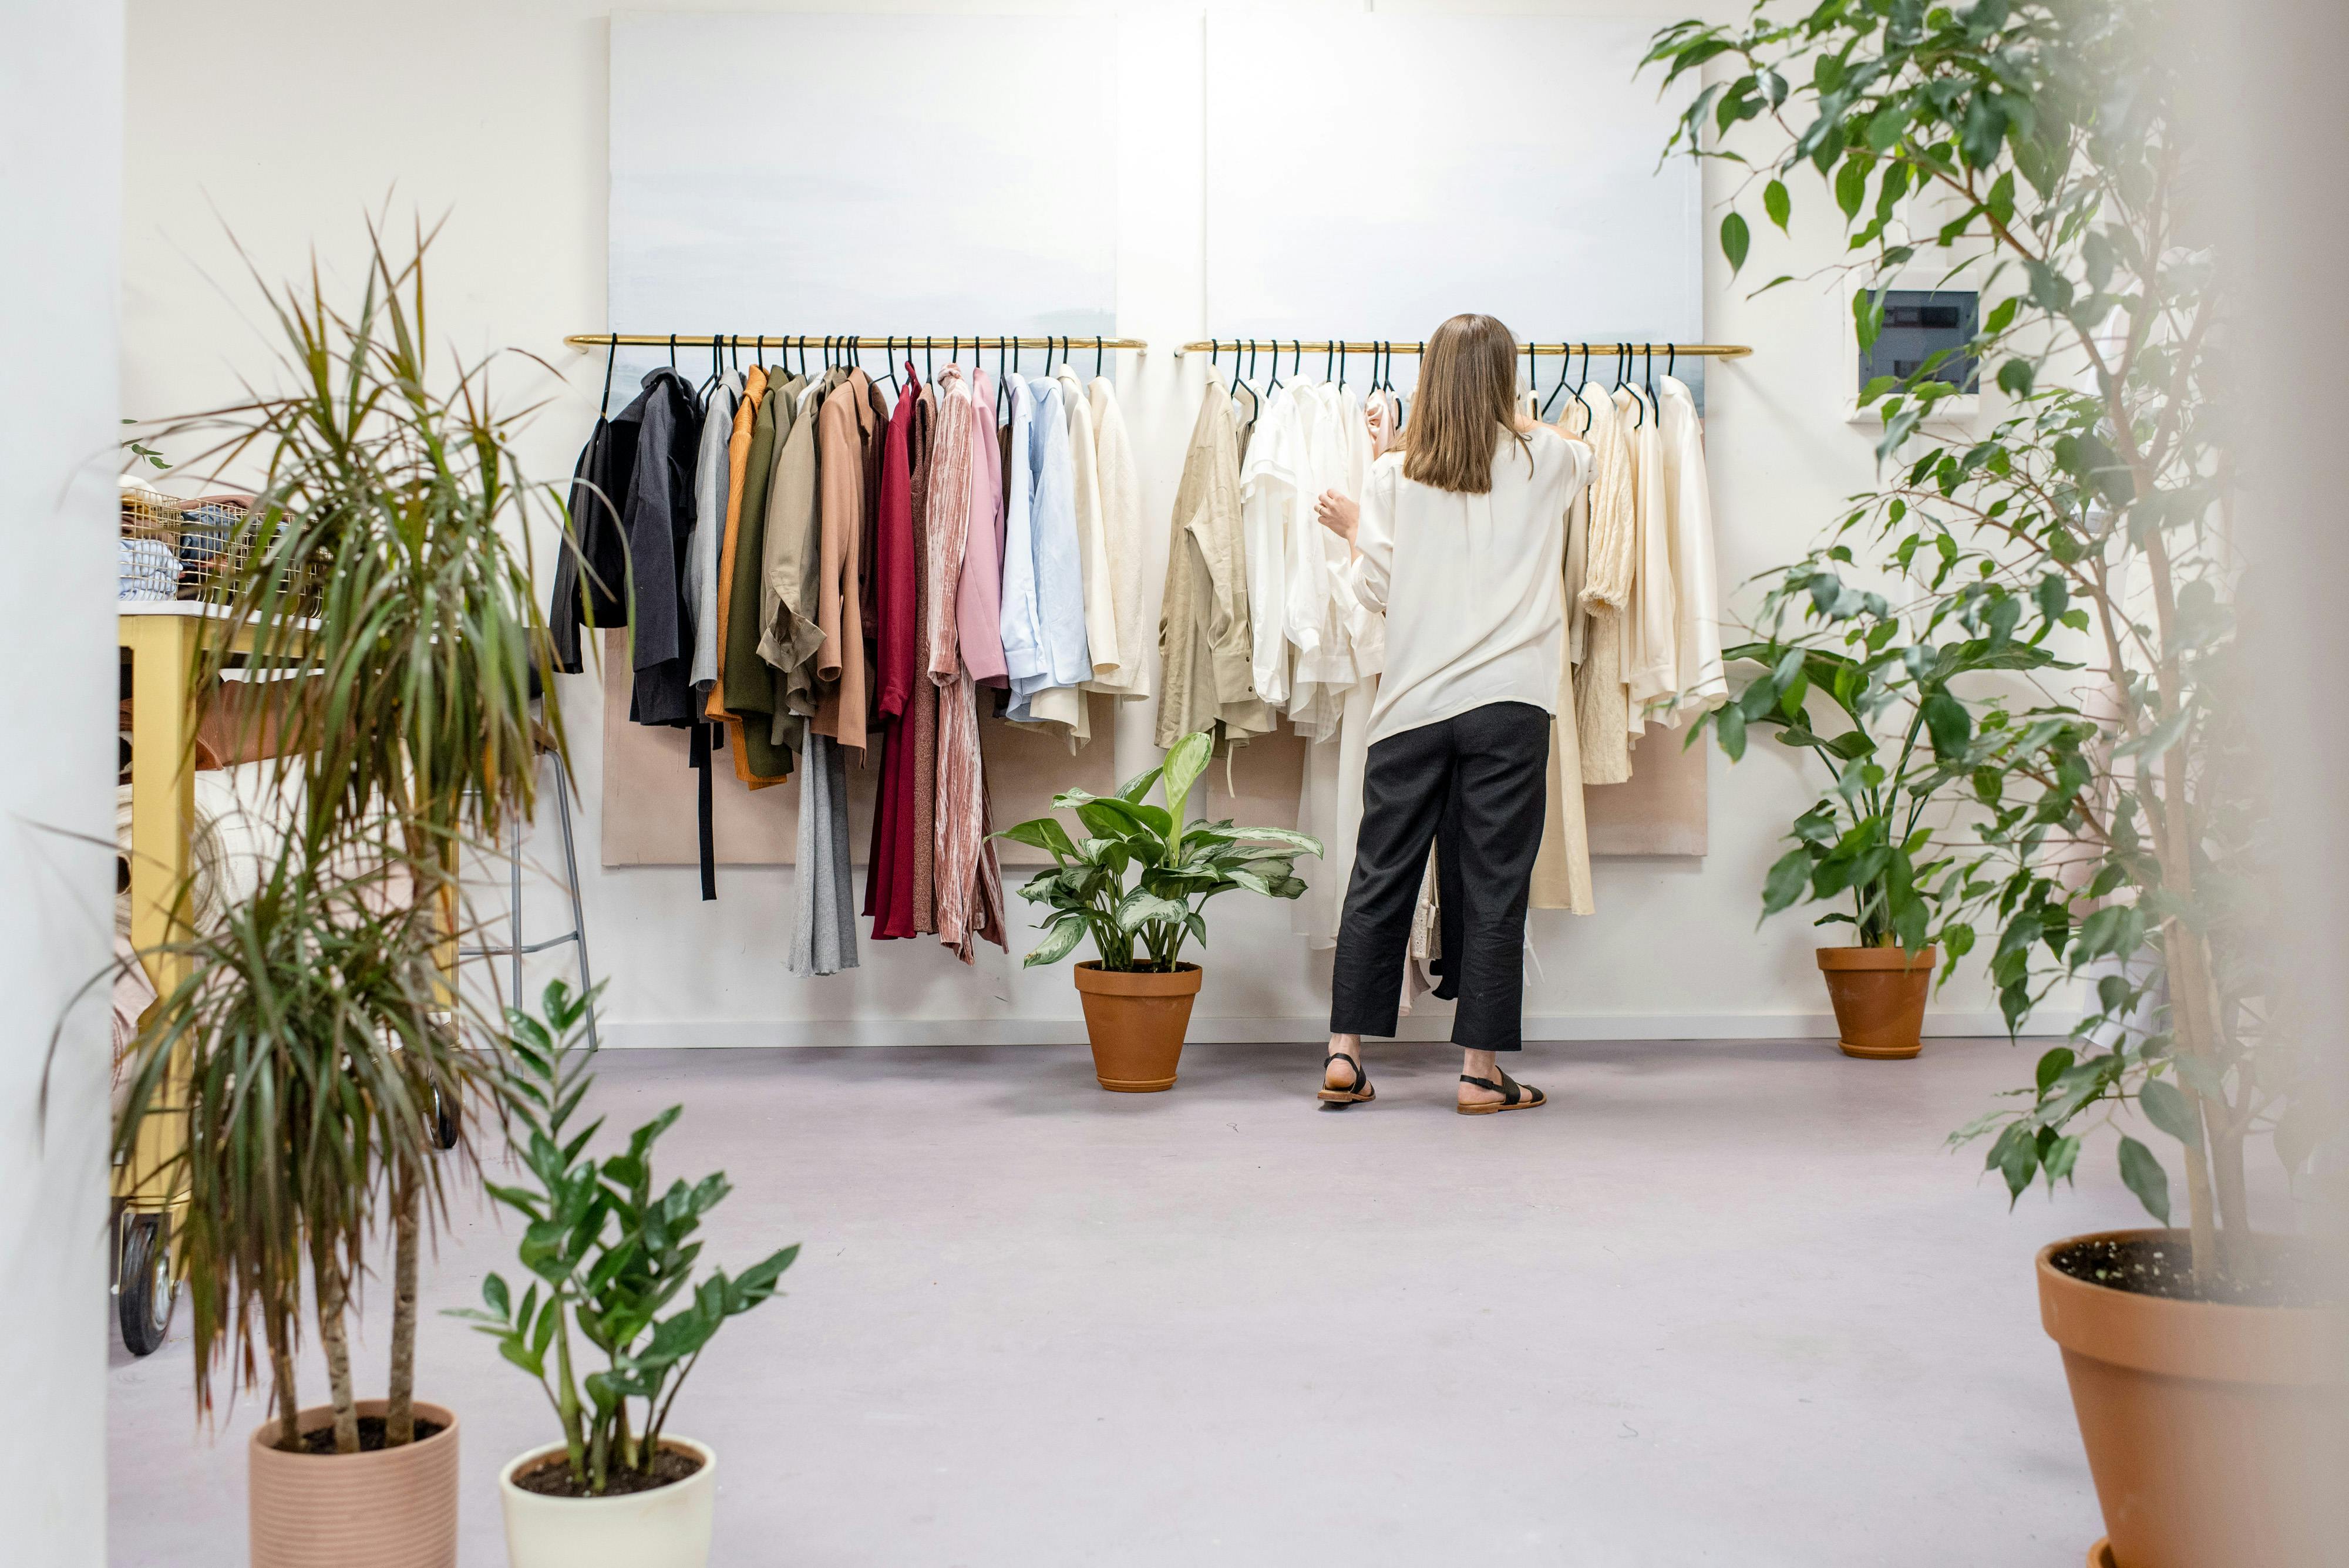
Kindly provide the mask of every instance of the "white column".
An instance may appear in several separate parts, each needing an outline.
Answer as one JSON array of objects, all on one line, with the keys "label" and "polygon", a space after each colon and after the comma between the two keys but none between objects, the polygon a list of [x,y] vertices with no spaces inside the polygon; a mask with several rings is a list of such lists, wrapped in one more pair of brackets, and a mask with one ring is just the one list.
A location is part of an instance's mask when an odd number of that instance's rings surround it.
[{"label": "white column", "polygon": [[109,961],[111,924],[116,676],[110,565],[114,554],[124,36],[121,0],[6,0],[0,16],[0,634],[7,638],[9,673],[0,683],[0,1299],[5,1299],[9,1344],[0,1366],[0,1507],[10,1561],[54,1568],[100,1568],[106,1560],[107,1166],[109,1040],[103,986],[67,1014],[75,993]]}]

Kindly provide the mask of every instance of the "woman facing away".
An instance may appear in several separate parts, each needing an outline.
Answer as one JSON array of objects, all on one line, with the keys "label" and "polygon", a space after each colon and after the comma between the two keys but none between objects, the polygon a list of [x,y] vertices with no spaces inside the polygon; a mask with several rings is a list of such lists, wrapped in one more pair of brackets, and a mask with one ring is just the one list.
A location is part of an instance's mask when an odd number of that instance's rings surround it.
[{"label": "woman facing away", "polygon": [[1395,1033],[1410,927],[1432,845],[1442,836],[1446,909],[1445,970],[1459,996],[1452,1039],[1464,1051],[1455,1107],[1463,1115],[1538,1107],[1547,1097],[1499,1069],[1497,1054],[1522,1049],[1523,956],[1530,878],[1544,826],[1546,774],[1565,636],[1562,572],[1568,509],[1588,475],[1588,449],[1516,410],[1516,340],[1498,319],[1473,313],[1447,319],[1426,344],[1404,446],[1375,462],[1359,504],[1331,490],[1316,503],[1320,522],[1352,545],[1349,586],[1369,611],[1385,614],[1385,670],[1371,714],[1361,825],[1336,950],[1330,1039],[1319,1098],[1339,1105],[1372,1100],[1360,1041]]}]

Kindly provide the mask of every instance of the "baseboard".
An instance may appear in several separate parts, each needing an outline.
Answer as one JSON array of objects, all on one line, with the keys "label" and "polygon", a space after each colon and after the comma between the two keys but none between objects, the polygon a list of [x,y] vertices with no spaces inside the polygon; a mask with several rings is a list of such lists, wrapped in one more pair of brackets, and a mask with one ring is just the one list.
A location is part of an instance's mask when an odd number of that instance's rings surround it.
[{"label": "baseboard", "polygon": [[[1076,1044],[1085,1042],[1082,1018],[892,1019],[874,1018],[720,1021],[610,1019],[602,1022],[602,1043],[618,1048],[719,1048],[723,1047]],[[1692,1041],[1832,1039],[1836,1031],[1830,1013],[1780,1013],[1533,1015],[1526,1020],[1526,1037],[1540,1041]],[[1201,1043],[1304,1043],[1326,1039],[1326,1017],[1195,1017],[1191,1022],[1187,1038]],[[1930,1037],[1999,1037],[2006,1033],[2002,1018],[1988,1011],[1929,1012],[1923,1031]],[[1449,1038],[1450,1018],[1447,1012],[1402,1019],[1398,1038],[1433,1042]],[[2044,1012],[2029,1022],[2026,1037],[2065,1035],[2078,1019],[2075,1013]]]}]

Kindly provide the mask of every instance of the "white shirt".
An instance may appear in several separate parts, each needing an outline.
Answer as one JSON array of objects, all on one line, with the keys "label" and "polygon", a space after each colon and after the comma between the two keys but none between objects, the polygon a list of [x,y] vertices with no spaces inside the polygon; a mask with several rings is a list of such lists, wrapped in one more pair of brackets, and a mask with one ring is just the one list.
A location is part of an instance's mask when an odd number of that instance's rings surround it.
[{"label": "white shirt", "polygon": [[1518,701],[1555,713],[1565,632],[1561,584],[1567,514],[1588,473],[1588,449],[1546,426],[1527,431],[1527,448],[1505,436],[1496,447],[1488,494],[1450,493],[1403,477],[1402,453],[1388,454],[1374,464],[1363,495],[1350,577],[1361,604],[1386,616],[1384,675],[1370,716],[1369,744],[1494,702]]},{"label": "white shirt", "polygon": [[1708,483],[1701,433],[1691,390],[1674,377],[1666,376],[1661,383],[1665,503],[1671,520],[1671,567],[1675,587],[1678,691],[1665,722],[1677,728],[1690,713],[1701,713],[1723,705],[1729,696],[1721,649],[1719,597]]}]

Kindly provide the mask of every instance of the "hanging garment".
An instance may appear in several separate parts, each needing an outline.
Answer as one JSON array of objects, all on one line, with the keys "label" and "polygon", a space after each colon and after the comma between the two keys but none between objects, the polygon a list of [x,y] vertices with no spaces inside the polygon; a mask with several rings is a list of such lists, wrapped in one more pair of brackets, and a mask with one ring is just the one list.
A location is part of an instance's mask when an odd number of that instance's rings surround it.
[{"label": "hanging garment", "polygon": [[1342,397],[1326,385],[1300,382],[1291,389],[1305,455],[1287,548],[1285,629],[1292,649],[1288,716],[1296,731],[1316,743],[1334,740],[1341,722],[1346,694],[1358,680],[1350,637],[1352,595],[1342,578],[1350,553],[1344,543],[1319,524],[1314,504],[1321,493],[1333,488],[1353,496],[1362,493],[1367,465],[1354,472],[1346,427],[1355,422],[1341,414]]},{"label": "hanging garment", "polygon": [[881,761],[863,913],[872,919],[874,940],[908,939],[916,935],[913,787],[912,699],[916,684],[928,685],[918,666],[918,560],[913,519],[914,426],[919,398],[908,362],[905,385],[888,421],[878,476],[874,569],[875,716],[880,732]]},{"label": "hanging garment", "polygon": [[930,575],[932,522],[930,518],[938,405],[935,389],[926,384],[919,389],[911,432],[909,462],[912,471],[910,509],[913,535],[916,622],[915,645],[916,671],[910,704],[913,778],[912,790],[913,919],[916,934],[934,935],[937,929],[935,867],[939,686],[929,677],[927,664],[934,628],[941,612]]},{"label": "hanging garment", "polygon": [[1231,397],[1212,369],[1186,452],[1174,509],[1159,628],[1162,689],[1154,739],[1160,748],[1170,747],[1185,734],[1221,727],[1226,739],[1242,740],[1271,731],[1273,719],[1253,686],[1252,634],[1239,493],[1239,465]]},{"label": "hanging garment", "polygon": [[685,597],[694,633],[689,684],[703,700],[715,680],[718,663],[717,583],[730,491],[730,438],[744,378],[732,370],[719,379],[705,409],[695,476],[695,522],[688,542]]},{"label": "hanging garment", "polygon": [[786,943],[785,966],[789,972],[802,977],[827,975],[859,966],[854,919],[843,751],[837,742],[821,732],[810,732],[798,774],[800,784],[797,853],[794,869],[794,925]]},{"label": "hanging garment", "polygon": [[1320,531],[1311,515],[1310,465],[1301,410],[1290,388],[1276,388],[1260,410],[1241,469],[1241,526],[1252,618],[1252,677],[1255,691],[1269,707],[1296,714],[1292,698],[1292,669],[1297,628],[1292,625],[1292,578],[1309,570],[1301,558],[1292,561],[1306,525]]},{"label": "hanging garment", "polygon": [[1565,580],[1568,623],[1568,659],[1570,665],[1580,665],[1586,655],[1588,616],[1580,599],[1586,575],[1590,499],[1596,485],[1596,442],[1592,434],[1593,409],[1578,395],[1568,400],[1556,426],[1562,434],[1584,443],[1594,478],[1578,493],[1568,513]]},{"label": "hanging garment", "polygon": [[[1317,877],[1309,877],[1307,892],[1292,903],[1291,929],[1315,947],[1331,946],[1338,939],[1361,820],[1371,716],[1384,660],[1384,617],[1367,608],[1353,592],[1345,569],[1350,550],[1318,524],[1325,602],[1319,607],[1326,646],[1318,669],[1299,656],[1297,680],[1301,692],[1309,675],[1343,675],[1344,686],[1320,680],[1319,703],[1335,710],[1327,737],[1309,744],[1300,776],[1298,826],[1323,842],[1326,851]],[[1298,390],[1317,408],[1310,428],[1313,496],[1332,489],[1350,497],[1362,496],[1371,462],[1367,412],[1345,389],[1325,384]],[[1299,722],[1299,732],[1310,734],[1313,729]]]},{"label": "hanging garment", "polygon": [[1561,585],[1566,511],[1585,481],[1584,448],[1546,426],[1535,426],[1524,443],[1505,439],[1495,452],[1488,494],[1445,492],[1404,477],[1401,454],[1390,454],[1373,466],[1363,497],[1349,578],[1363,605],[1386,615],[1385,670],[1369,722],[1369,744],[1492,702],[1523,702],[1549,712],[1557,700],[1565,640]]},{"label": "hanging garment", "polygon": [[820,614],[822,500],[819,479],[819,420],[802,410],[822,389],[794,383],[795,390],[779,400],[779,407],[791,409],[787,435],[778,442],[770,488],[761,557],[760,599],[762,630],[756,652],[771,669],[775,698],[769,731],[771,742],[793,745],[819,710],[816,667],[823,639]]},{"label": "hanging garment", "polygon": [[554,668],[568,674],[584,671],[580,632],[585,628],[616,627],[626,625],[626,553],[619,510],[634,461],[635,427],[622,435],[601,409],[596,424],[577,459],[566,504],[566,535],[561,547],[548,611]]},{"label": "hanging garment", "polygon": [[[987,838],[987,812],[974,684],[960,637],[974,623],[973,597],[963,592],[971,577],[993,570],[992,552],[975,548],[981,535],[990,545],[999,509],[990,455],[998,449],[982,373],[950,366],[940,379],[938,449],[930,486],[929,581],[932,599],[942,610],[934,619],[928,651],[928,675],[939,692],[935,853],[937,936],[966,962],[971,962],[976,938],[1004,941],[999,915],[990,929],[988,913],[1000,910],[999,880],[995,880],[993,850]],[[993,657],[1000,663],[1000,640],[988,602],[980,629],[994,639]]]},{"label": "hanging garment", "polygon": [[1689,387],[1668,374],[1661,382],[1664,497],[1670,525],[1671,571],[1675,588],[1676,690],[1665,722],[1676,728],[1690,715],[1713,711],[1729,699],[1722,655],[1719,590],[1702,432]]},{"label": "hanging garment", "polygon": [[1676,640],[1678,614],[1671,561],[1660,411],[1635,390],[1630,393],[1638,422],[1633,434],[1636,561],[1630,604],[1626,615],[1625,680],[1629,695],[1628,733],[1635,744],[1644,729],[1651,705],[1668,703],[1678,686]]},{"label": "hanging garment", "polygon": [[817,676],[823,688],[812,730],[861,754],[865,749],[868,706],[860,558],[865,519],[866,446],[879,435],[872,416],[868,379],[862,369],[851,369],[823,402],[818,416],[819,483],[822,518],[817,610],[823,639],[817,658]]},{"label": "hanging garment", "polygon": [[694,722],[696,704],[688,680],[693,649],[682,590],[685,548],[694,516],[694,476],[700,442],[701,410],[692,390],[677,372],[664,366],[647,374],[639,395],[615,423],[636,425],[636,453],[621,513],[628,549],[630,637],[634,670],[629,718],[641,724],[682,727]]},{"label": "hanging garment", "polygon": [[1578,734],[1582,763],[1582,782],[1588,784],[1619,784],[1630,778],[1627,698],[1623,680],[1622,616],[1629,600],[1634,566],[1634,526],[1631,463],[1627,439],[1628,416],[1602,388],[1586,387],[1583,394],[1591,418],[1592,476],[1581,600],[1587,618],[1585,660],[1574,670]]},{"label": "hanging garment", "polygon": [[963,377],[964,421],[972,427],[962,486],[974,511],[967,535],[957,549],[962,557],[955,599],[956,635],[962,665],[974,682],[1009,685],[1001,640],[999,599],[1004,529],[1000,439],[994,419],[995,396],[983,370],[974,367]]},{"label": "hanging garment", "polygon": [[1039,601],[1035,517],[1036,462],[1031,459],[1036,399],[1028,378],[1013,376],[1007,384],[1009,405],[1005,429],[1008,438],[1008,460],[1005,466],[1006,523],[999,621],[1013,708],[1023,711],[1027,695],[1039,688],[1049,663]]},{"label": "hanging garment", "polygon": [[[1581,619],[1578,606],[1590,485],[1586,484],[1577,494],[1568,514],[1567,547],[1561,595],[1568,622],[1568,658],[1561,665],[1546,780],[1546,807],[1541,845],[1532,871],[1531,901],[1534,908],[1561,909],[1584,916],[1596,910],[1588,848],[1574,673],[1581,651],[1576,640]],[[1588,446],[1576,438],[1587,422],[1588,409],[1572,400],[1557,429],[1584,447],[1586,470],[1591,462]]]},{"label": "hanging garment", "polygon": [[1081,598],[1089,664],[1084,681],[1117,672],[1121,663],[1114,576],[1102,498],[1092,405],[1082,383],[1070,366],[1063,362],[1054,376],[1066,421],[1066,445],[1071,470],[1071,509],[1081,579]]},{"label": "hanging garment", "polygon": [[1116,628],[1115,661],[1104,671],[1101,649],[1090,649],[1096,673],[1088,689],[1127,698],[1147,697],[1150,687],[1148,662],[1144,653],[1146,613],[1143,576],[1142,499],[1127,429],[1111,380],[1096,376],[1088,389],[1102,516],[1102,535],[1108,556]]},{"label": "hanging garment", "polygon": [[1015,452],[1014,460],[1028,464],[1032,500],[1031,538],[1037,623],[1032,673],[1023,680],[1015,675],[1009,717],[1019,722],[1048,724],[1073,737],[1083,728],[1083,698],[1078,687],[1093,673],[1088,641],[1088,611],[1075,481],[1078,474],[1064,404],[1065,388],[1056,379],[1039,379],[1030,385],[1034,406],[1028,447]]},{"label": "hanging garment", "polygon": [[787,440],[799,382],[765,386],[753,411],[728,554],[721,559],[721,645],[719,680],[709,697],[714,717],[727,718],[737,776],[755,788],[780,782],[792,772],[793,753],[775,744],[771,734],[779,695],[773,670],[759,655],[759,613],[764,541],[779,433]]},{"label": "hanging garment", "polygon": [[738,564],[740,514],[757,410],[769,389],[765,369],[755,365],[745,376],[743,390],[737,402],[728,445],[727,504],[718,545],[718,566],[712,616],[717,628],[716,673],[709,689],[703,696],[704,719],[723,723],[734,740],[732,751],[739,777],[747,778],[740,740],[741,721],[724,705],[723,690],[731,609],[731,581]]}]

